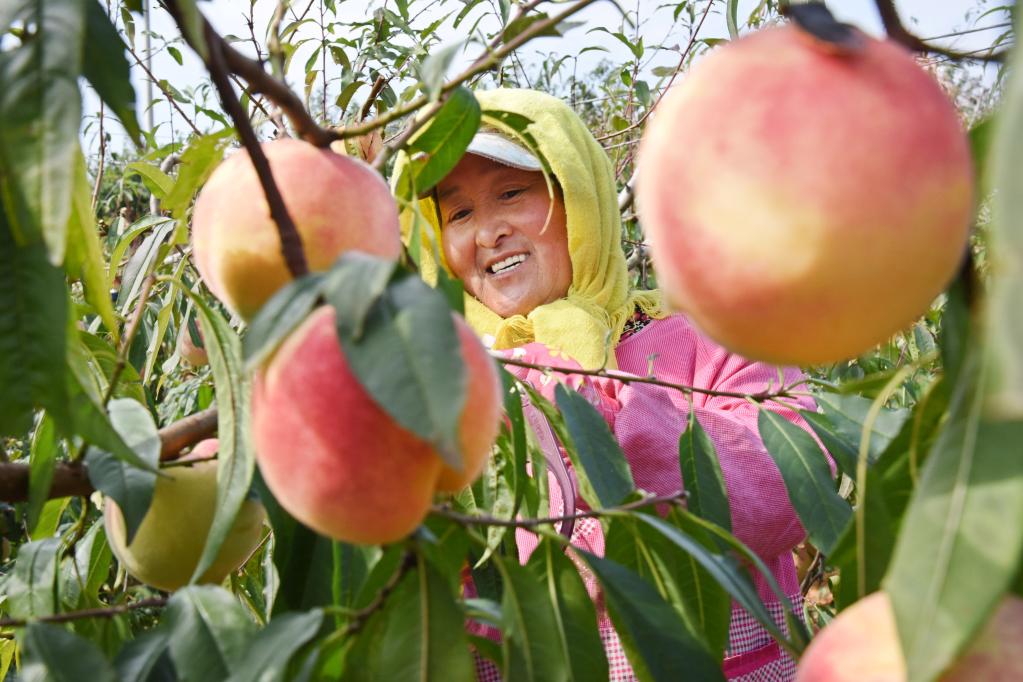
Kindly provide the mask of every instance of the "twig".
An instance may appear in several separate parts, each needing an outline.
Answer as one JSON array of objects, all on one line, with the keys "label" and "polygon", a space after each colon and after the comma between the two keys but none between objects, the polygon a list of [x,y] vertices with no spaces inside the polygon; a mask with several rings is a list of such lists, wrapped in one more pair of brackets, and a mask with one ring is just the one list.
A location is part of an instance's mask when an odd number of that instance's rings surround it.
[{"label": "twig", "polygon": [[[596,0],[579,0],[557,15],[535,23],[499,49],[488,53],[478,59],[464,71],[446,83],[441,88],[441,94],[445,94],[471,78],[490,69],[509,54],[531,40],[594,2]],[[429,103],[429,99],[425,94],[402,106],[393,109],[371,120],[355,126],[347,126],[333,131],[336,136],[341,139],[360,136],[417,111]]]},{"label": "twig", "polygon": [[365,624],[369,617],[383,606],[389,596],[408,572],[416,565],[417,561],[415,553],[411,551],[406,551],[395,573],[389,578],[387,583],[378,591],[372,602],[362,609],[355,613],[344,629],[333,634],[329,639],[342,640],[359,631]]},{"label": "twig", "polygon": [[281,253],[292,276],[298,278],[308,273],[308,267],[302,245],[302,241],[275,182],[268,162],[249,120],[245,115],[228,79],[222,46],[223,42],[207,22],[205,31],[209,52],[209,61],[207,65],[219,94],[222,104],[234,123],[239,136],[258,176],[269,206],[271,216],[276,223],[281,242]]},{"label": "twig", "polygon": [[118,352],[116,363],[112,371],[107,389],[103,397],[102,404],[105,408],[112,397],[122,374],[127,364],[131,345],[140,325],[144,310],[155,281],[154,275],[150,275],[144,280],[131,321],[121,339],[121,346]]},{"label": "twig", "polygon": [[[263,94],[285,112],[300,138],[319,147],[326,147],[338,137],[334,132],[320,127],[305,108],[301,99],[286,85],[266,72],[261,63],[242,54],[235,49],[214,30],[207,20],[203,17],[203,33],[211,57],[217,50],[228,68],[232,72],[242,77],[250,86],[251,92]],[[167,0],[166,7],[182,31],[182,35],[188,40],[188,33],[183,29],[180,13],[174,0]],[[195,50],[195,45],[189,45]]]},{"label": "twig", "polygon": [[202,134],[195,124],[185,113],[179,106],[172,94],[166,88],[156,77],[141,58],[132,48],[129,43],[125,45],[134,58],[136,64],[140,66],[146,72],[147,76],[152,83],[156,84],[174,109],[179,113],[197,136],[201,136]]},{"label": "twig", "polygon": [[589,370],[581,368],[570,368],[538,364],[506,357],[497,352],[491,355],[500,363],[537,370],[549,373],[589,376],[612,379],[626,384],[633,383],[644,383],[674,389],[689,395],[695,393],[720,397],[731,397],[760,403],[781,398],[789,398],[799,396],[791,390],[807,381],[801,380],[775,391],[763,391],[756,393],[748,393],[714,390],[659,380],[652,376],[642,376],[609,371],[604,369]]},{"label": "twig", "polygon": [[99,111],[99,158],[97,172],[91,199],[91,208],[94,215],[95,215],[96,206],[104,172],[105,160],[105,153],[104,118],[104,103],[101,99]]},{"label": "twig", "polygon": [[378,75],[360,111],[359,117],[359,121],[363,121],[368,116],[371,109],[372,105],[377,98],[389,79],[382,75]]},{"label": "twig", "polygon": [[87,609],[67,612],[27,619],[8,618],[0,619],[0,628],[23,627],[32,622],[63,623],[86,618],[108,618],[141,608],[156,608],[166,606],[167,598],[150,598],[127,604],[116,606]]},{"label": "twig", "polygon": [[383,172],[387,162],[394,154],[405,146],[414,134],[433,118],[447,100],[447,94],[444,94],[426,110],[423,115],[409,122],[405,129],[382,147],[372,162],[372,166],[379,172]]},{"label": "twig", "polygon": [[216,407],[212,407],[174,422],[159,430],[161,445],[160,460],[171,459],[187,447],[193,446],[200,441],[213,436],[217,432],[218,414]]},{"label": "twig", "polygon": [[597,518],[614,514],[666,503],[680,505],[686,500],[688,495],[685,491],[680,491],[670,495],[646,497],[640,500],[615,507],[611,507],[555,517],[514,519],[506,519],[483,515],[467,515],[456,512],[445,506],[431,506],[431,513],[453,521],[463,526],[491,526],[515,528],[530,528],[542,525],[552,525],[566,521],[587,518]]},{"label": "twig", "polygon": [[976,60],[990,62],[1002,62],[1010,50],[1003,50],[985,55],[968,52],[962,52],[932,45],[913,34],[904,27],[892,0],[875,0],[875,4],[881,17],[882,23],[889,38],[914,51],[935,53],[957,60]]},{"label": "twig", "polygon": [[668,82],[661,90],[656,101],[644,112],[643,116],[634,123],[623,129],[597,138],[598,141],[602,141],[623,135],[640,126],[650,115],[657,107],[664,96],[670,89],[674,81],[680,72],[690,51],[693,47],[696,39],[709,12],[714,3],[713,0],[710,0],[697,26],[691,35],[689,42],[681,55],[679,62],[675,70],[672,74]]}]

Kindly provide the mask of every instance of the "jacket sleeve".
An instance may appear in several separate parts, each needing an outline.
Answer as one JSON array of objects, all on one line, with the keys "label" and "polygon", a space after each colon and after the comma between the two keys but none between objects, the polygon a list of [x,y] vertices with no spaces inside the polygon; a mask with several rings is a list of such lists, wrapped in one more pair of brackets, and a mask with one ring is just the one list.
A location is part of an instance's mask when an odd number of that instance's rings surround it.
[{"label": "jacket sleeve", "polygon": [[[567,382],[587,397],[608,421],[629,462],[637,487],[658,495],[670,494],[682,489],[677,441],[687,425],[689,409],[695,410],[695,416],[715,446],[728,494],[734,535],[765,559],[772,558],[795,547],[806,535],[792,507],[778,469],[762,443],[757,426],[759,409],[769,409],[806,428],[795,411],[770,400],[760,408],[741,397],[695,394],[688,398],[672,388],[613,379],[569,376]],[[699,358],[691,385],[712,391],[755,394],[779,383],[779,370],[774,366],[745,360],[701,339],[695,353]],[[570,361],[550,356],[540,344],[529,344],[519,356],[539,364],[567,365]],[[553,393],[553,379],[532,370],[515,372],[547,393]],[[789,385],[803,377],[795,368],[782,369],[782,380]],[[788,400],[793,407],[813,409],[813,402],[806,398]],[[566,375],[556,375],[557,380],[566,380]]]}]

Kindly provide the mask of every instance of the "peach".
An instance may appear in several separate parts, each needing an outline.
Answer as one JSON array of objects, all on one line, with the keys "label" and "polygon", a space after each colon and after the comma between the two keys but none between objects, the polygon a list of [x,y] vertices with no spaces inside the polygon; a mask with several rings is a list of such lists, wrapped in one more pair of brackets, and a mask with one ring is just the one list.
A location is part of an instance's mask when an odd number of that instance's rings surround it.
[{"label": "peach", "polygon": [[[197,368],[208,364],[208,356],[204,346],[201,345],[197,346],[193,340],[187,322],[180,327],[177,342],[177,350],[181,358],[190,365]],[[202,328],[198,320],[196,320],[196,326],[200,341],[204,341]]]},{"label": "peach", "polygon": [[[356,249],[385,258],[398,259],[401,249],[397,206],[383,178],[364,162],[293,139],[280,139],[262,144],[277,185],[302,240],[306,260],[311,271],[325,271],[345,250]],[[268,298],[292,278],[281,253],[281,242],[262,187],[247,152],[239,151],[217,167],[196,199],[192,223],[193,258],[205,283],[219,299],[245,319],[251,319]]]},{"label": "peach", "polygon": [[347,542],[373,544],[397,541],[413,531],[428,512],[436,488],[453,489],[470,482],[479,473],[496,437],[501,413],[501,384],[493,361],[464,320],[454,318],[469,379],[466,405],[461,416],[459,436],[465,466],[460,473],[448,468],[430,444],[399,425],[371,398],[349,367],[335,332],[335,310],[327,305],[313,312],[284,342],[254,381],[252,401],[252,424],[257,462],[268,486],[282,506],[299,521],[322,534]]},{"label": "peach", "polygon": [[[799,662],[796,682],[905,682],[907,675],[889,597],[885,592],[875,592],[844,610],[814,638]],[[941,682],[959,682],[1013,680],[1023,680],[1023,661],[1018,654],[1023,643],[1023,599],[1011,595],[1003,601],[982,631],[964,653],[939,678]]]},{"label": "peach", "polygon": [[[161,471],[166,476],[157,478],[151,505],[130,544],[126,544],[126,530],[122,512],[112,498],[106,498],[104,505],[104,520],[108,541],[115,555],[128,572],[142,582],[162,590],[172,591],[188,584],[201,556],[214,517],[217,491],[217,460],[205,459],[216,453],[219,445],[217,439],[208,439],[196,445],[190,454],[178,461],[204,460],[188,466],[165,467]],[[200,578],[199,583],[220,583],[229,574],[243,565],[262,539],[265,510],[258,501],[247,499],[243,504],[228,535],[212,565]]]},{"label": "peach", "polygon": [[854,356],[885,340],[918,317],[951,280],[965,254],[973,204],[973,173],[969,147],[956,110],[935,80],[901,46],[862,35],[863,49],[849,54],[835,52],[792,25],[761,30],[718,49],[696,65],[682,83],[665,97],[644,133],[639,152],[638,207],[658,277],[667,299],[722,345],[747,357],[777,363],[810,364],[831,362]]}]

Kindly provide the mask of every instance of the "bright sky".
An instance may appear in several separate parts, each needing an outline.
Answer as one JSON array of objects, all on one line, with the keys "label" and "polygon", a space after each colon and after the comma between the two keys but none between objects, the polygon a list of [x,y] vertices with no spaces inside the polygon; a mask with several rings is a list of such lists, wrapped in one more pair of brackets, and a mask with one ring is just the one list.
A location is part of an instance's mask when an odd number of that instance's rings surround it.
[{"label": "bright sky", "polygon": [[[522,58],[528,62],[539,53],[577,54],[586,46],[601,45],[608,51],[589,51],[579,56],[578,73],[584,73],[603,58],[622,64],[632,57],[628,48],[605,33],[591,31],[595,26],[632,33],[634,29],[622,28],[622,14],[613,2],[603,1],[589,6],[572,19],[585,22],[584,26],[570,30],[564,38],[537,39],[522,49]],[[984,9],[1001,3],[993,0],[896,0],[904,24],[920,36],[927,38],[1004,22],[1004,13],[977,19]],[[619,0],[621,7],[633,16],[638,12],[642,24],[640,29],[648,50],[655,45],[673,46],[689,40],[685,29],[676,27],[676,34],[670,33],[672,5],[660,0]],[[184,62],[180,66],[166,49],[154,54],[152,68],[157,77],[166,79],[177,88],[184,89],[202,82],[204,74],[202,65],[186,46],[177,43]],[[249,3],[241,0],[212,0],[198,5],[220,33],[248,37],[245,17]],[[881,25],[873,0],[833,0],[828,4],[837,17],[876,35],[881,35]],[[186,125],[165,100],[153,107],[153,118],[159,129],[158,138],[164,141],[171,139],[171,126],[179,137]],[[986,45],[1001,30],[983,31],[935,41],[965,51]],[[725,38],[727,34],[723,13],[724,2],[717,1],[699,36],[707,38]],[[98,109],[98,101],[86,87],[84,142],[94,152],[97,145],[95,125],[88,126],[89,119]],[[366,2],[337,0],[339,18],[344,21],[371,16]],[[170,37],[178,34],[167,14],[157,8],[154,0],[145,0],[153,3],[152,28],[155,34]],[[262,37],[276,1],[255,0],[255,24],[256,35]],[[302,91],[302,66],[313,47],[304,46],[295,57],[289,79],[292,88]],[[426,12],[415,27],[424,26],[453,4],[460,8],[463,3],[447,0]],[[145,73],[137,66],[132,72],[141,109],[146,100]],[[119,126],[107,124],[113,135],[112,147],[117,150],[128,143]],[[650,65],[674,65],[678,58],[676,53],[664,50]],[[741,22],[760,0],[740,0],[738,16]],[[467,20],[460,29],[443,34],[445,44],[463,39]],[[142,18],[137,16],[136,51],[142,55]],[[469,47],[464,56],[465,61],[475,56],[481,48],[475,45]],[[562,10],[564,3],[546,5],[551,12]],[[292,0],[295,7],[304,8],[309,0]],[[319,0],[313,0],[315,4],[311,16],[318,15]],[[707,6],[702,2],[696,2],[697,13]],[[154,97],[163,99],[160,91],[154,87]],[[162,39],[155,39],[154,49],[162,44]],[[200,116],[200,126],[211,124]],[[140,113],[142,125],[147,126],[145,115]],[[380,6],[383,0],[376,0],[371,6]]]}]

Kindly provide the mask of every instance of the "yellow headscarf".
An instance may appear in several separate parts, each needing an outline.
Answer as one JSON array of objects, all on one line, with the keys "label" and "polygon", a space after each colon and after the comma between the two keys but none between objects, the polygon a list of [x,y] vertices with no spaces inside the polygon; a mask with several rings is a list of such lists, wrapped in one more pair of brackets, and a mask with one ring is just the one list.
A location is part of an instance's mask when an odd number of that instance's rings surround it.
[{"label": "yellow headscarf", "polygon": [[[664,317],[660,292],[630,290],[625,258],[620,244],[621,224],[614,173],[607,154],[572,109],[558,98],[533,90],[499,89],[475,93],[483,111],[483,125],[494,127],[515,138],[517,134],[488,112],[513,112],[533,121],[527,130],[562,188],[566,213],[568,247],[574,271],[567,297],[538,307],[526,315],[502,318],[466,293],[465,308],[467,321],[479,334],[494,336],[496,349],[512,348],[537,340],[554,350],[572,357],[585,368],[615,367],[614,350],[626,322],[632,317],[637,306],[653,318]],[[433,254],[438,254],[445,269],[436,209],[432,197],[419,200],[419,213],[411,209],[402,212],[402,237],[408,244],[418,221],[422,276],[430,283],[436,282],[438,264]],[[408,157],[399,156],[393,177],[397,179]]]}]

